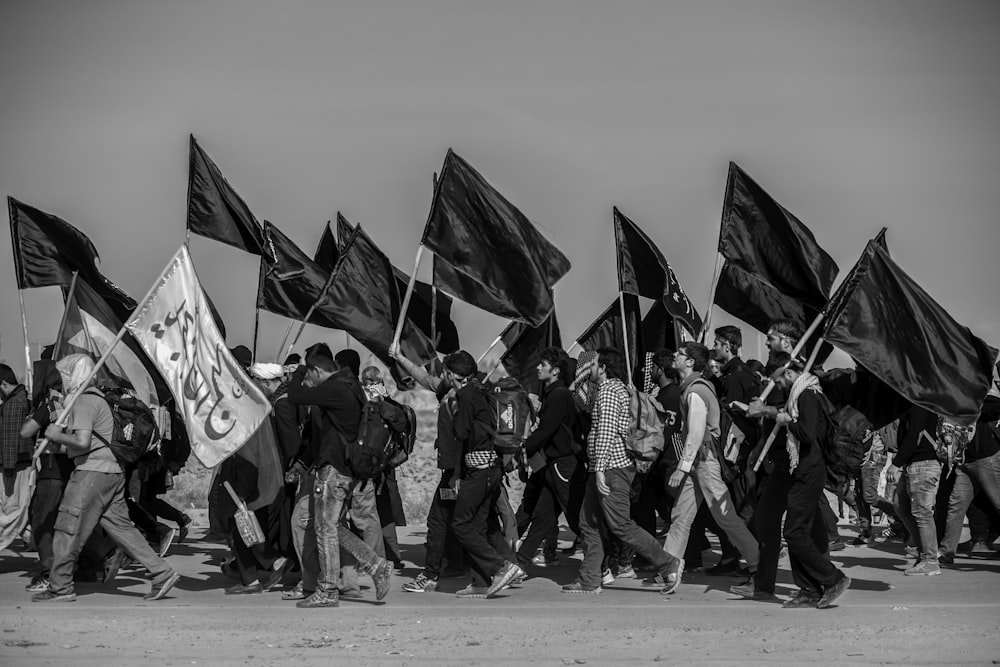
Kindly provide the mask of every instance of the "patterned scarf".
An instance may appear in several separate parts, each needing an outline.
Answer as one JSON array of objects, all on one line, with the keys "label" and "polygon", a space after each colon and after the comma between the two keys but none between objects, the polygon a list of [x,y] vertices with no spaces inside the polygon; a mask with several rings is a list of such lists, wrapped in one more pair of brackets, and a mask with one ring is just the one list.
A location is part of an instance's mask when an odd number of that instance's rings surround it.
[{"label": "patterned scarf", "polygon": [[[786,409],[793,421],[799,417],[798,400],[804,391],[811,390],[822,393],[819,379],[810,373],[804,371],[792,385],[786,405]],[[790,429],[786,429],[786,447],[789,454],[792,470],[797,466],[799,449],[799,442]]]}]

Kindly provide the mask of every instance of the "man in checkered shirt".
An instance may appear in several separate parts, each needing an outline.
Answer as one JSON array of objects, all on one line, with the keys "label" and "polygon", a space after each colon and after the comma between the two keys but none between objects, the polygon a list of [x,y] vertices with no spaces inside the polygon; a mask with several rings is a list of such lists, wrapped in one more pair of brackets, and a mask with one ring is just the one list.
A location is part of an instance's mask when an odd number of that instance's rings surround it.
[{"label": "man in checkered shirt", "polygon": [[622,352],[614,348],[601,348],[593,368],[593,379],[598,385],[591,430],[588,439],[589,470],[580,521],[584,558],[576,581],[563,587],[563,592],[596,594],[601,592],[602,574],[601,568],[604,555],[602,533],[610,533],[645,557],[661,574],[666,575],[669,565],[668,558],[654,537],[639,527],[630,517],[630,495],[636,467],[625,446],[630,423],[630,393],[624,382],[627,373]]}]

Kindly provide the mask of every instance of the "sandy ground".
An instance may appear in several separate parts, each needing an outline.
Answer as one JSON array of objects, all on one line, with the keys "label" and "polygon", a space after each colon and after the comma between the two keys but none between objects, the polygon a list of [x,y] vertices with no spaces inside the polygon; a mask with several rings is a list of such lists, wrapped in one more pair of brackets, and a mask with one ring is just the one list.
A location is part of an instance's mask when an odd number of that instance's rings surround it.
[{"label": "sandy ground", "polygon": [[[560,567],[531,570],[532,579],[492,600],[458,600],[451,594],[467,582],[444,580],[438,593],[408,594],[399,589],[423,559],[423,526],[400,530],[407,566],[404,576],[394,576],[392,591],[383,604],[375,603],[369,580],[364,601],[343,601],[338,609],[299,610],[276,592],[251,596],[225,596],[222,589],[229,584],[216,565],[225,547],[196,541],[174,547],[168,559],[184,577],[167,598],[153,603],[141,600],[149,585],[138,570],[123,571],[115,585],[77,584],[77,602],[38,604],[24,590],[35,554],[0,551],[0,665],[136,665],[146,662],[171,665],[454,664],[610,664],[635,662],[774,664],[826,663],[1000,664],[1000,560],[964,559],[938,577],[903,577],[902,547],[897,542],[850,549],[833,554],[855,583],[837,607],[827,610],[786,610],[777,605],[737,600],[727,592],[732,578],[687,573],[679,591],[670,597],[642,587],[637,580],[621,580],[598,597],[561,594],[558,585],[574,579],[579,557],[562,559]],[[790,594],[793,589],[785,560],[779,578],[779,594]]]}]

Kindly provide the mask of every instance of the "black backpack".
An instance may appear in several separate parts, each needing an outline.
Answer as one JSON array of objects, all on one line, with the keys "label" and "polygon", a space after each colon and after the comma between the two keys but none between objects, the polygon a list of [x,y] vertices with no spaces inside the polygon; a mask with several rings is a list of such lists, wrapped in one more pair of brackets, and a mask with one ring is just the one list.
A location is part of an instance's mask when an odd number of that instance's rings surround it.
[{"label": "black backpack", "polygon": [[373,479],[406,461],[412,452],[416,431],[416,423],[415,412],[408,406],[401,405],[390,399],[382,399],[403,412],[408,422],[406,427],[402,433],[396,433],[382,417],[380,401],[367,401],[363,404],[357,439],[347,443],[346,458],[352,474],[355,478],[363,480]]},{"label": "black backpack", "polygon": [[152,410],[138,398],[126,392],[118,392],[109,389],[103,396],[111,411],[114,422],[113,434],[110,443],[94,430],[92,434],[111,450],[119,464],[125,467],[130,467],[137,463],[144,455],[153,450],[160,439],[160,433]]},{"label": "black backpack", "polygon": [[852,479],[860,474],[862,464],[872,443],[874,428],[870,421],[856,409],[848,405],[845,405],[829,415],[830,422],[828,440],[837,453],[833,463],[834,472],[838,478]]},{"label": "black backpack", "polygon": [[522,448],[534,416],[534,410],[528,398],[528,393],[515,378],[507,377],[499,380],[486,390],[486,397],[490,412],[493,444],[495,451],[499,454],[517,454]]}]

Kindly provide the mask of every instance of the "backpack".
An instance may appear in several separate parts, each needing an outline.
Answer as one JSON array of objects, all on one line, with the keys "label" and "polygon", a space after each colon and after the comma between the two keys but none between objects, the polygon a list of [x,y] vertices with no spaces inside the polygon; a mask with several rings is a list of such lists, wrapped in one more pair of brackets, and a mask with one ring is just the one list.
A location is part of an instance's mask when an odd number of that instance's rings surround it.
[{"label": "backpack", "polygon": [[138,462],[143,456],[152,451],[160,440],[160,434],[153,411],[142,401],[130,393],[109,390],[102,395],[111,412],[114,423],[113,434],[110,443],[94,430],[92,434],[111,450],[121,467],[130,467]]},{"label": "backpack", "polygon": [[951,469],[956,465],[964,464],[965,456],[965,451],[969,443],[975,435],[976,425],[964,426],[950,419],[938,416],[936,432],[936,437],[933,441],[936,457],[945,464],[946,475],[950,473]]},{"label": "backpack", "polygon": [[660,415],[660,406],[649,394],[639,391],[633,387],[628,387],[629,397],[629,425],[625,443],[626,450],[632,458],[638,462],[652,463],[659,457],[665,446],[664,427],[664,420]]},{"label": "backpack", "polygon": [[415,440],[416,423],[415,414],[412,409],[387,399],[383,399],[389,404],[401,410],[406,417],[408,423],[403,433],[396,433],[382,416],[381,401],[368,400],[363,405],[357,438],[347,444],[345,457],[353,477],[364,480],[372,479],[406,461],[412,451]]},{"label": "backpack", "polygon": [[528,434],[534,415],[534,410],[528,398],[528,393],[515,378],[507,377],[499,380],[486,390],[486,397],[491,416],[492,435],[494,449],[499,455],[514,454],[520,451]]},{"label": "backpack", "polygon": [[842,480],[855,479],[860,473],[862,464],[870,448],[875,430],[870,421],[859,411],[849,405],[845,405],[829,414],[828,448],[833,448],[836,454],[829,465],[837,478]]}]

